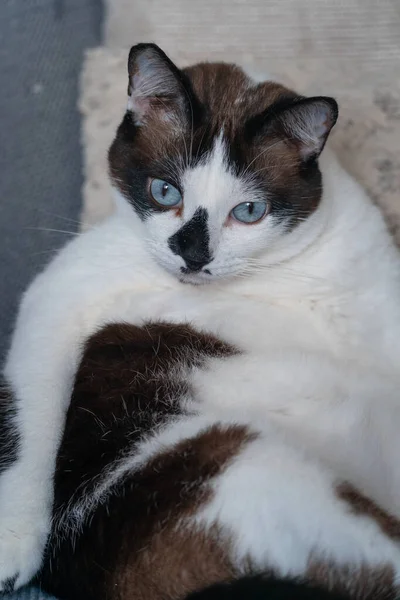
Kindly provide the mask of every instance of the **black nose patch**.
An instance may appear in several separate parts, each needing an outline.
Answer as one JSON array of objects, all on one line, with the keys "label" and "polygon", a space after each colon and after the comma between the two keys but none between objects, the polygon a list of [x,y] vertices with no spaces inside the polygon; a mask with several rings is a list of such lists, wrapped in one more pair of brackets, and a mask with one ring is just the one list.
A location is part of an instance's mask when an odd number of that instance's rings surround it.
[{"label": "black nose patch", "polygon": [[208,211],[203,208],[198,208],[191,219],[176,233],[168,239],[168,244],[173,253],[181,256],[184,260],[188,269],[192,271],[198,271],[212,260],[209,248]]}]

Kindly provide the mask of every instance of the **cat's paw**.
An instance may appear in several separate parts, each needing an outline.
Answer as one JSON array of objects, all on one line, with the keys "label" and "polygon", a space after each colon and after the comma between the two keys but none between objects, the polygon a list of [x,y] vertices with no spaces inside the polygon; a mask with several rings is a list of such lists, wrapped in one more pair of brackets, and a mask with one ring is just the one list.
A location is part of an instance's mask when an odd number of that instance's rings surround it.
[{"label": "cat's paw", "polygon": [[29,582],[34,576],[41,566],[43,554],[49,531],[49,520],[42,515],[37,519],[23,517],[17,520],[19,521],[0,519],[0,594],[11,592]]}]

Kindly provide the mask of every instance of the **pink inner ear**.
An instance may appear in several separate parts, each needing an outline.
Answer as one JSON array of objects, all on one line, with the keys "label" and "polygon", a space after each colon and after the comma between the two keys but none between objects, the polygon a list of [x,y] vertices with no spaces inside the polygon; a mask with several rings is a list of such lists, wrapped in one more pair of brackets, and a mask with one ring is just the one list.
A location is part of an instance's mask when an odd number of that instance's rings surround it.
[{"label": "pink inner ear", "polygon": [[325,136],[327,132],[330,128],[332,123],[331,121],[329,108],[321,106],[318,110],[319,114],[316,114],[315,119],[315,133],[318,138]]},{"label": "pink inner ear", "polygon": [[128,103],[127,108],[136,114],[136,123],[140,124],[143,118],[150,108],[150,95],[145,93],[146,81],[144,81],[143,76],[140,70],[140,64],[139,62],[137,72],[132,75],[130,81]]},{"label": "pink inner ear", "polygon": [[148,113],[150,106],[151,98],[145,97],[136,96],[131,93],[128,97],[128,101],[127,106],[128,110],[132,111],[136,116],[135,120],[137,124],[140,124],[143,117]]},{"label": "pink inner ear", "polygon": [[137,57],[135,64],[131,65],[130,70],[130,79],[128,105],[128,109],[135,113],[135,117],[138,124],[144,121],[147,113],[152,109],[154,98],[171,97],[175,96],[179,103],[179,85],[175,76],[167,65],[155,54],[153,50],[147,50]]},{"label": "pink inner ear", "polygon": [[303,158],[307,158],[314,154],[319,154],[323,147],[328,134],[333,124],[332,114],[329,106],[324,103],[317,102],[314,104],[302,105],[295,107],[283,116],[282,122],[287,133],[296,138],[298,142],[300,154]]}]

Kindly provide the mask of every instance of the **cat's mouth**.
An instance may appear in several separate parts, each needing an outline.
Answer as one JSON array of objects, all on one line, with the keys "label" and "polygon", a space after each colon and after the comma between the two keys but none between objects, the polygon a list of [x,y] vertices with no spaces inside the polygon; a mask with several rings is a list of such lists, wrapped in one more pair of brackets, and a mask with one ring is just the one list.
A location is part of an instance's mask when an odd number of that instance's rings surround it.
[{"label": "cat's mouth", "polygon": [[201,268],[189,268],[186,264],[185,266],[172,264],[158,255],[156,258],[157,262],[171,275],[177,278],[181,283],[199,286],[209,284],[216,280],[221,278],[218,273],[215,273],[213,268],[208,263]]}]

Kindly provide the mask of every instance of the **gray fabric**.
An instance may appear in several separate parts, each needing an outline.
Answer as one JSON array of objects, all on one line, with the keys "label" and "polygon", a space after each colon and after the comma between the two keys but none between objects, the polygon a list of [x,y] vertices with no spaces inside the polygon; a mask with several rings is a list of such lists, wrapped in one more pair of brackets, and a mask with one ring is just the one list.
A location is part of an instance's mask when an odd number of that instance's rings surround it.
[{"label": "gray fabric", "polygon": [[76,230],[80,213],[82,176],[80,137],[80,119],[77,108],[78,84],[84,49],[98,44],[101,40],[102,0],[0,0],[0,292],[0,362],[6,348],[19,296],[33,276],[51,256],[53,250],[63,244],[69,235],[42,229]]},{"label": "gray fabric", "polygon": [[[19,296],[33,276],[49,258],[53,251],[64,243],[69,235],[43,229],[77,230],[80,211],[82,176],[80,138],[80,119],[77,109],[78,81],[85,48],[97,45],[101,38],[102,7],[101,0],[0,0],[0,293],[0,361],[8,342],[7,338],[11,329]],[[7,598],[15,600],[40,600],[47,597],[38,590],[29,588]]]}]

